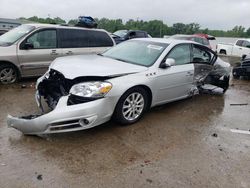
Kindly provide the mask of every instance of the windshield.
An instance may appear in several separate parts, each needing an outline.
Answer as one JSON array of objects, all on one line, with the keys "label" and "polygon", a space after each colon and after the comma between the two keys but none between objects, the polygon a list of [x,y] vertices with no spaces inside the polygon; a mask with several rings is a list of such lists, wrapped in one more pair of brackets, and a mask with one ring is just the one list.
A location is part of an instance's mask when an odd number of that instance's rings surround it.
[{"label": "windshield", "polygon": [[122,38],[126,36],[125,35],[129,32],[126,30],[120,30],[113,33],[113,34]]},{"label": "windshield", "polygon": [[34,26],[26,25],[22,25],[20,26],[15,28],[6,33],[1,36],[0,37],[0,45],[3,46],[8,46],[12,44],[21,38],[25,35],[30,32],[34,29],[36,28]]},{"label": "windshield", "polygon": [[127,41],[120,44],[108,50],[102,54],[103,56],[122,61],[133,64],[135,64],[148,67],[154,64],[155,62],[169,44],[163,43],[154,42],[146,41],[132,40],[134,41]]}]

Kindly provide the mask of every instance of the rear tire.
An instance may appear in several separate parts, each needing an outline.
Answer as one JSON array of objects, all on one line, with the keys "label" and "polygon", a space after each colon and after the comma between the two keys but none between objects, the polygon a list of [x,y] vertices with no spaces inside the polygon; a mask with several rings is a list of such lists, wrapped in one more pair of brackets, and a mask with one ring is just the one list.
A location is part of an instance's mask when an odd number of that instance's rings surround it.
[{"label": "rear tire", "polygon": [[13,65],[9,64],[4,64],[0,65],[0,83],[3,84],[11,84],[16,82],[17,80],[18,82],[18,72],[17,70]]},{"label": "rear tire", "polygon": [[220,50],[220,54],[227,55],[226,50]]},{"label": "rear tire", "polygon": [[235,79],[239,79],[241,77],[238,75],[233,75],[234,80]]},{"label": "rear tire", "polygon": [[116,106],[113,116],[113,120],[121,124],[122,125],[127,125],[135,123],[139,120],[140,120],[143,115],[147,109],[149,100],[148,99],[148,95],[146,90],[140,87],[134,87],[125,92],[119,100]]}]

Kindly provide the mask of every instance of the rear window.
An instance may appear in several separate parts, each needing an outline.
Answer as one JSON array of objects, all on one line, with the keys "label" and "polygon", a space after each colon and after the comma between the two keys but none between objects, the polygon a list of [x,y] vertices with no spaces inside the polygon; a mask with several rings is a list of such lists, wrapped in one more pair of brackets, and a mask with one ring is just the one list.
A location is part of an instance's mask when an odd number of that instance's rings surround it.
[{"label": "rear window", "polygon": [[59,32],[59,47],[64,48],[74,48],[93,47],[108,47],[113,46],[113,42],[112,40],[106,32],[99,31],[95,31],[79,29],[60,29]]}]

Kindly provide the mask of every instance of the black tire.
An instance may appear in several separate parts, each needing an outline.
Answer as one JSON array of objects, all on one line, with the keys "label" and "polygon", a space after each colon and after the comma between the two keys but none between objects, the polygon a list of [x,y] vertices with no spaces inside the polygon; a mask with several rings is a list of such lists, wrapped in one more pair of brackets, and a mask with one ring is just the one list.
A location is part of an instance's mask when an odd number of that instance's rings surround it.
[{"label": "black tire", "polygon": [[[1,65],[0,66],[0,84],[11,84],[17,82],[19,77],[17,69],[13,65],[9,64],[3,64]],[[4,79],[4,75],[6,70],[8,71],[12,71],[11,77],[13,77],[10,80],[6,79],[8,78]]]},{"label": "black tire", "polygon": [[[135,123],[140,120],[147,109],[148,107],[149,99],[147,91],[141,87],[134,87],[125,92],[119,100],[117,104],[114,112],[113,115],[112,119],[116,122],[122,125],[129,125]],[[133,120],[130,120],[126,119],[123,113],[123,109],[125,102],[131,94],[136,94],[134,93],[138,93],[143,97],[144,101],[144,105],[142,110],[139,116]]]},{"label": "black tire", "polygon": [[236,72],[233,72],[233,78],[235,79],[239,79],[240,78],[240,74],[239,76]]},{"label": "black tire", "polygon": [[233,75],[234,80],[235,79],[239,79],[241,77],[238,75]]}]

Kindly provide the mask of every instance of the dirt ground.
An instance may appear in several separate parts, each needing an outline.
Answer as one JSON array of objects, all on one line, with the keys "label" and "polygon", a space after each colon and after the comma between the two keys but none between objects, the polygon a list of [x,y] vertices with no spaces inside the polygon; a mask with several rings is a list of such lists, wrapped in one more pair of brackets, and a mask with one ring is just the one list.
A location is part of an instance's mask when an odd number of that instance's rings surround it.
[{"label": "dirt ground", "polygon": [[[73,133],[50,135],[44,137],[24,136],[15,129],[7,128],[6,121],[7,114],[18,115],[26,115],[31,113],[38,112],[34,97],[34,80],[27,80],[21,83],[9,86],[0,86],[0,187],[120,187],[150,187],[177,188],[181,187],[194,188],[217,187],[226,188],[250,188],[250,135],[231,132],[231,129],[250,131],[250,80],[231,80],[229,90],[223,95],[200,95],[192,98],[151,109],[140,122],[132,126],[122,127],[110,122],[92,129]],[[22,84],[26,84],[27,88],[21,88]],[[246,105],[231,105],[244,103]]]}]

